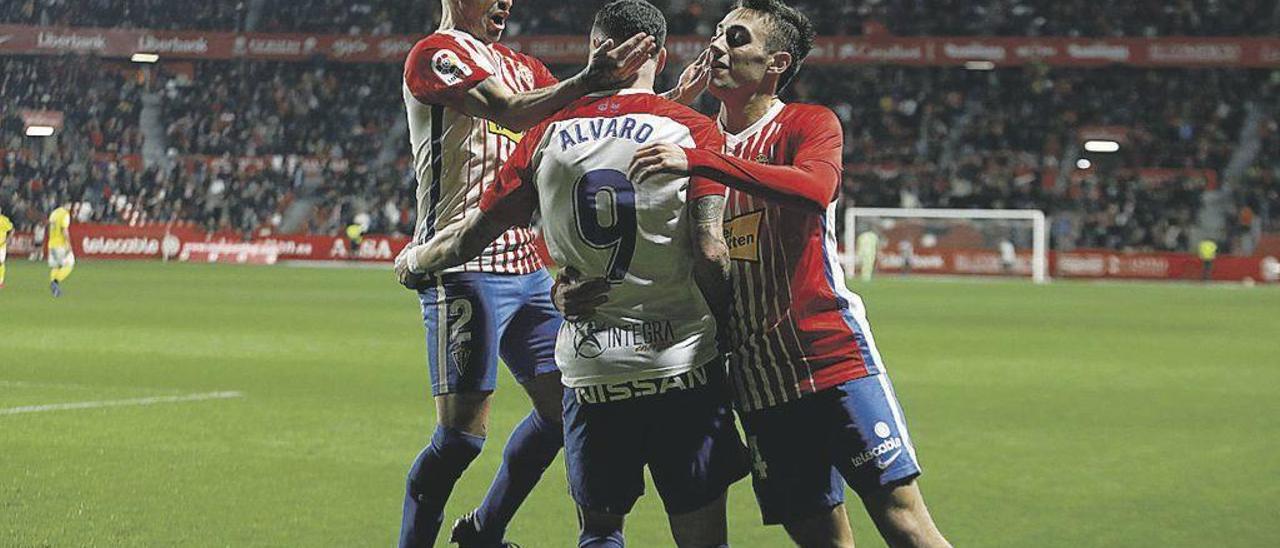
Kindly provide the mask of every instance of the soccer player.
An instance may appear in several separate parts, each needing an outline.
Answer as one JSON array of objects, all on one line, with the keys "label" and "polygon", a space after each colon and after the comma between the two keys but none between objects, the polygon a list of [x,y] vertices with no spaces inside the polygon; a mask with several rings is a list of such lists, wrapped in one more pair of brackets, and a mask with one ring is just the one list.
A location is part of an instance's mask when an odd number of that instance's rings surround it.
[{"label": "soccer player", "polygon": [[[464,222],[442,230],[433,239],[402,254],[396,265],[402,282],[410,285],[447,267],[468,261],[512,226],[527,226],[535,210],[541,212],[541,228],[551,255],[559,265],[602,278],[613,290],[609,300],[586,317],[570,316],[560,330],[555,353],[566,387],[564,402],[566,456],[570,488],[582,521],[578,547],[622,547],[623,520],[644,490],[643,468],[648,467],[666,508],[676,546],[726,546],[725,494],[729,485],[746,475],[746,456],[735,427],[721,356],[716,344],[714,310],[727,311],[727,293],[712,294],[701,289],[725,290],[729,255],[723,239],[724,187],[698,177],[658,175],[641,187],[633,184],[624,173],[636,150],[647,143],[667,142],[722,151],[723,142],[711,119],[653,94],[653,79],[666,62],[666,49],[659,49],[625,90],[593,95],[576,102],[530,131],[482,198],[480,210],[469,213]],[[663,41],[667,24],[658,8],[642,0],[617,0],[602,7],[595,17],[591,38],[594,45],[642,31]]]},{"label": "soccer player", "polygon": [[[784,103],[776,96],[795,74],[813,44],[812,26],[804,16],[777,0],[742,0],[720,23],[710,48],[709,89],[722,103],[718,121],[732,155],[666,144],[649,144],[637,153],[630,172],[642,188],[650,175],[706,177],[730,186],[725,224],[732,267],[733,306],[728,338],[730,381],[753,455],[753,483],[765,524],[781,524],[799,546],[853,546],[853,536],[843,504],[843,480],[858,493],[880,532],[891,546],[949,546],[932,521],[915,480],[921,471],[900,408],[869,327],[861,299],[846,288],[835,245],[835,202],[840,184],[843,134],[837,117],[826,107]],[[581,300],[601,297],[585,291]]]},{"label": "soccer player", "polygon": [[999,252],[1002,272],[1006,274],[1012,274],[1017,263],[1016,248],[1012,241],[1012,233],[1009,238],[1004,239],[999,242]]},{"label": "soccer player", "polygon": [[870,282],[873,276],[879,247],[879,234],[874,230],[868,230],[857,236],[855,244],[856,250],[856,256],[860,273],[860,277],[863,282]]},{"label": "soccer player", "polygon": [[[552,283],[535,254],[532,230],[522,227],[507,231],[475,259],[454,267],[418,293],[426,331],[427,356],[438,424],[428,446],[417,456],[407,477],[400,546],[431,546],[437,537],[447,500],[458,478],[480,452],[486,437],[490,398],[496,387],[499,354],[533,401],[534,410],[516,427],[506,445],[501,466],[481,506],[456,523],[450,539],[464,546],[500,546],[508,523],[562,446],[560,378],[553,357],[555,336],[562,319],[547,297]],[[633,36],[614,48],[615,42],[602,43],[592,51],[587,69],[559,83],[541,62],[498,44],[513,5],[512,0],[442,0],[442,17],[438,31],[417,42],[406,59],[402,92],[407,112],[417,181],[418,221],[414,237],[420,244],[473,211],[525,130],[586,93],[610,87],[637,71],[654,47],[651,37]]]},{"label": "soccer player", "polygon": [[359,249],[364,240],[365,226],[357,222],[353,222],[345,227],[344,231],[350,250],[350,257],[354,259],[358,257]]},{"label": "soccer player", "polygon": [[9,233],[13,230],[14,226],[9,218],[0,211],[0,289],[4,289],[5,283],[6,268],[5,266],[7,251],[7,238]]},{"label": "soccer player", "polygon": [[70,230],[71,221],[70,204],[65,204],[52,211],[48,220],[48,265],[51,270],[50,277],[50,285],[51,293],[55,298],[60,297],[62,292],[61,285],[70,275],[75,265],[75,259],[71,244]]}]

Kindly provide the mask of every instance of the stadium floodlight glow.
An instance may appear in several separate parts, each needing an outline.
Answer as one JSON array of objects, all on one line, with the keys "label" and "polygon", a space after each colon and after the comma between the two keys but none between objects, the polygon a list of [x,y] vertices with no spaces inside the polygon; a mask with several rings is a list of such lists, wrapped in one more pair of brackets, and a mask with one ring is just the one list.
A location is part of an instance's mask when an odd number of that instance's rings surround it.
[{"label": "stadium floodlight glow", "polygon": [[995,69],[995,63],[991,61],[980,60],[978,61],[966,61],[964,64],[964,68],[968,70],[981,71],[989,71]]},{"label": "stadium floodlight glow", "polygon": [[29,137],[48,137],[54,135],[55,128],[51,126],[41,125],[34,125],[26,128],[26,135]]},{"label": "stadium floodlight glow", "polygon": [[152,53],[136,53],[131,56],[131,61],[135,63],[140,63],[153,64],[159,62],[159,55]]},{"label": "stadium floodlight glow", "polygon": [[1089,140],[1084,143],[1085,150],[1089,152],[1102,153],[1110,153],[1119,151],[1120,146],[1118,142],[1109,140]]},{"label": "stadium floodlight glow", "polygon": [[1085,158],[1081,158],[1076,161],[1076,166],[1078,169],[1085,170],[1092,168],[1092,163],[1089,159]]}]

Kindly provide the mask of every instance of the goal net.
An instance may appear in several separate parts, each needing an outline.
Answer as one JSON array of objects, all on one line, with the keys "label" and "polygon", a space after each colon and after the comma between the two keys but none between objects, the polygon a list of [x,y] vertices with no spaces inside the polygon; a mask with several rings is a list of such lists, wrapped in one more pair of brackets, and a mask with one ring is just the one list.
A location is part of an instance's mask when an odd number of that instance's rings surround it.
[{"label": "goal net", "polygon": [[920,274],[1029,277],[1039,284],[1048,281],[1048,245],[1045,214],[1039,210],[902,209],[898,208],[868,208],[850,207],[845,212],[842,259],[849,275],[858,275],[870,247],[875,247],[875,272],[879,274]]}]

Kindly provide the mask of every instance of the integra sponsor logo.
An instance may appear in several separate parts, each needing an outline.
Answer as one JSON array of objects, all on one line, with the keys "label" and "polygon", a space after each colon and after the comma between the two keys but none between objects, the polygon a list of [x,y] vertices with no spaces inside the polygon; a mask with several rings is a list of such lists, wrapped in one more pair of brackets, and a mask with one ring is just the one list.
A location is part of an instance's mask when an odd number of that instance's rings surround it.
[{"label": "integra sponsor logo", "polygon": [[673,324],[668,320],[658,320],[623,326],[601,326],[594,322],[573,322],[569,324],[574,331],[574,347],[575,357],[585,359],[595,359],[602,355],[607,348],[618,348],[623,347],[632,348],[636,351],[653,351],[668,347],[674,343],[676,339]]},{"label": "integra sponsor logo", "polygon": [[161,243],[158,239],[137,237],[123,238],[87,237],[82,240],[82,251],[89,255],[155,255],[159,254]]}]

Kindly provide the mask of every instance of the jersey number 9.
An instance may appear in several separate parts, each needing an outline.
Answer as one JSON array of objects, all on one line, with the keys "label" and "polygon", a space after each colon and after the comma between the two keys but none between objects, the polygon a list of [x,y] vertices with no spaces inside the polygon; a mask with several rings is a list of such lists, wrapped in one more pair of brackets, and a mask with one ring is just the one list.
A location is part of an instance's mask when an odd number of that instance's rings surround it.
[{"label": "jersey number 9", "polygon": [[611,169],[600,169],[585,173],[577,182],[574,189],[575,203],[574,211],[578,233],[586,243],[594,248],[611,251],[606,279],[613,283],[621,282],[627,273],[635,250],[636,236],[636,226],[635,187],[622,172]]}]

